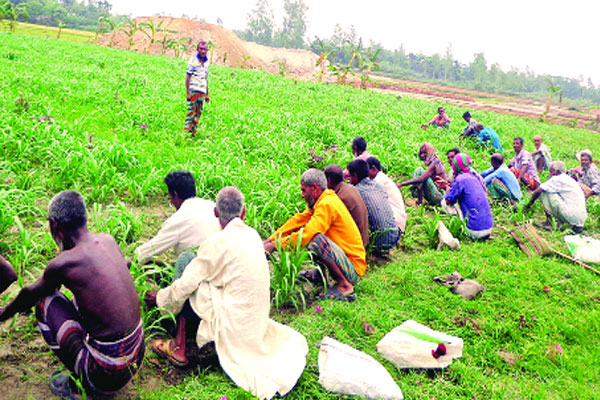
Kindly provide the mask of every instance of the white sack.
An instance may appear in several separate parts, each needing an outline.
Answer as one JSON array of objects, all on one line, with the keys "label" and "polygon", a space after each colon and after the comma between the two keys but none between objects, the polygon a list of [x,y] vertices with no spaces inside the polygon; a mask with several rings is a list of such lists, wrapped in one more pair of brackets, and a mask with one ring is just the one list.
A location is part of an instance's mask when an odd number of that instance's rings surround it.
[{"label": "white sack", "polygon": [[[407,320],[401,325],[395,328],[383,337],[381,341],[377,344],[377,350],[386,359],[391,362],[399,368],[421,368],[430,369],[445,368],[451,363],[453,359],[462,357],[463,343],[462,339],[433,330],[413,320]],[[439,340],[445,343],[447,354],[436,359],[431,353],[438,348]]]},{"label": "white sack", "polygon": [[565,235],[564,239],[570,251],[573,258],[583,262],[600,264],[600,240],[594,239],[586,236],[578,235]]},{"label": "white sack", "polygon": [[337,341],[329,337],[324,337],[321,343],[318,359],[319,371],[319,383],[329,391],[342,394],[365,396],[369,399],[402,400],[404,395],[389,373],[382,365],[369,355]]},{"label": "white sack", "polygon": [[438,221],[438,233],[439,241],[437,250],[440,250],[444,246],[446,246],[453,250],[460,250],[460,243],[458,239],[453,237],[451,233],[442,221]]}]

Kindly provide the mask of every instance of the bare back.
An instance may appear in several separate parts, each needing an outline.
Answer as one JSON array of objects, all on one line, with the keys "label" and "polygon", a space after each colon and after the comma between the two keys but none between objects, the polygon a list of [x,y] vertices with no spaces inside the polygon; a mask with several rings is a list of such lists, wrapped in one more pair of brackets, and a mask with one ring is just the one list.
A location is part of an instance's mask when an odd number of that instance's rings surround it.
[{"label": "bare back", "polygon": [[95,338],[108,340],[118,338],[135,329],[140,319],[140,308],[135,286],[120,249],[113,237],[107,234],[96,234],[88,232],[85,237],[78,241],[75,247],[62,253],[50,262],[43,278],[59,286],[63,285],[73,292],[82,320],[82,324],[89,334]]}]

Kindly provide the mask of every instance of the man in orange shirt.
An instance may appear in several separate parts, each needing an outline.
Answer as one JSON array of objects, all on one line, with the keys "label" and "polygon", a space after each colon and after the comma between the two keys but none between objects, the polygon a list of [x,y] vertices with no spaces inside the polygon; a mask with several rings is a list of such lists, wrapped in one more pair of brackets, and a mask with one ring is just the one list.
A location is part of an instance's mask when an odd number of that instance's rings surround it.
[{"label": "man in orange shirt", "polygon": [[[299,237],[299,229],[304,228],[301,240],[301,245],[306,245],[307,249],[315,253],[319,263],[326,267],[336,284],[328,288],[323,298],[347,301],[355,301],[354,287],[366,271],[365,251],[360,233],[347,208],[333,191],[327,188],[327,181],[324,173],[316,169],[309,169],[301,176],[301,188],[302,196],[308,205],[306,210],[293,216],[268,239],[264,243],[265,251],[269,253],[275,250],[274,241],[279,237],[283,246],[296,243]],[[312,271],[307,278],[317,280],[316,271]]]}]

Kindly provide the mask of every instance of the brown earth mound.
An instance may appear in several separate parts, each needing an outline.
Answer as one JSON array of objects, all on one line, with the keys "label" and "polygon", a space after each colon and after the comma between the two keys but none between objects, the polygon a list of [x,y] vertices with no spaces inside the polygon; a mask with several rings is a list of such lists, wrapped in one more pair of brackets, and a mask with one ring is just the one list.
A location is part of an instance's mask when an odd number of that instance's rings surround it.
[{"label": "brown earth mound", "polygon": [[[182,50],[179,56],[186,59],[195,53],[195,45],[201,40],[212,42],[209,57],[211,63],[226,66],[259,69],[272,73],[279,73],[285,71],[285,74],[298,78],[308,79],[317,73],[316,63],[318,56],[308,50],[273,48],[241,40],[232,32],[220,26],[186,19],[160,16],[140,17],[133,19],[138,24],[147,23],[150,19],[156,27],[160,24],[160,30],[155,33],[154,41],[151,45],[151,38],[141,30],[136,31],[131,39],[131,47],[129,36],[122,30],[103,35],[99,40],[99,44],[109,46],[157,55],[176,56],[178,52],[174,49],[165,47],[162,42],[165,38],[179,40],[185,37],[184,43],[188,46],[187,50]],[[147,33],[151,34],[149,28],[143,28]]]}]

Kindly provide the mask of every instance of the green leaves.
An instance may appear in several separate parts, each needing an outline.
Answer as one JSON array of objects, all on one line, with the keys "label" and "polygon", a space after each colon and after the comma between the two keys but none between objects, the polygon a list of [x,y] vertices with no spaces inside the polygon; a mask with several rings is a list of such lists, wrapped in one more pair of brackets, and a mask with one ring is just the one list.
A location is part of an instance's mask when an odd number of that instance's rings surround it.
[{"label": "green leaves", "polygon": [[273,272],[271,278],[271,287],[273,292],[272,303],[279,310],[289,305],[298,311],[303,310],[306,306],[306,300],[299,277],[299,274],[305,262],[309,258],[309,253],[301,244],[302,236],[304,229],[302,228],[299,233],[296,243],[291,243],[285,247],[282,246],[280,237],[276,238],[275,242],[277,253],[270,256],[270,260],[273,266]]}]

